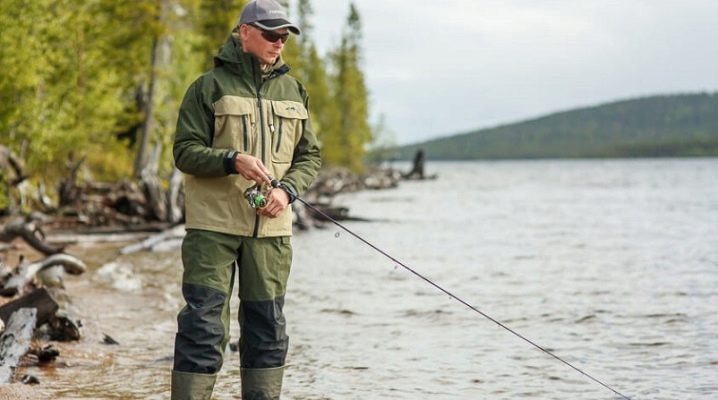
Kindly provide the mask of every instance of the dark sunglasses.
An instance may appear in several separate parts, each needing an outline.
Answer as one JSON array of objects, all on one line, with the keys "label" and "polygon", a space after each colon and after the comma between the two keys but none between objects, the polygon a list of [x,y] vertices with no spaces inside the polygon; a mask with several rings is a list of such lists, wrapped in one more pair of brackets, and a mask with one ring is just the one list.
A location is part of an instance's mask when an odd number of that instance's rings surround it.
[{"label": "dark sunglasses", "polygon": [[255,28],[260,30],[263,38],[269,42],[275,43],[280,40],[284,43],[286,43],[289,37],[289,32],[282,34],[277,33],[273,31],[266,30],[260,27],[255,25],[250,25]]}]

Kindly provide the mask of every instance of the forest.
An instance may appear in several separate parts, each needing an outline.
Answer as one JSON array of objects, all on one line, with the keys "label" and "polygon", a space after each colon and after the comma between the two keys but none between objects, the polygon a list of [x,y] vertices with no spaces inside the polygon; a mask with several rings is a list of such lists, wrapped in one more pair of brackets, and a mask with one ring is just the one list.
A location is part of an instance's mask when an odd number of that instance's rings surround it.
[{"label": "forest", "polygon": [[393,153],[395,157],[410,159],[417,149],[424,149],[430,159],[513,159],[536,158],[651,157],[718,156],[718,93],[694,93],[643,97],[565,111],[523,121],[449,136],[402,147]]},{"label": "forest", "polygon": [[[140,0],[129,2],[110,0],[0,0],[2,34],[0,38],[0,178],[0,211],[7,213],[11,202],[26,202],[25,193],[41,192],[48,203],[61,203],[63,180],[102,182],[136,181],[148,168],[156,172],[159,187],[166,188],[174,170],[171,149],[179,104],[189,84],[213,65],[213,57],[229,36],[246,1],[242,0]],[[350,4],[337,47],[321,55],[312,38],[312,6],[309,0],[300,0],[292,3],[284,2],[304,34],[290,38],[284,47],[283,59],[291,68],[290,73],[304,83],[310,96],[310,110],[314,128],[321,144],[324,165],[344,167],[355,172],[362,171],[365,148],[372,138],[367,89],[362,69],[362,36],[360,15],[354,5]],[[22,204],[27,208],[36,208],[31,204]]]}]

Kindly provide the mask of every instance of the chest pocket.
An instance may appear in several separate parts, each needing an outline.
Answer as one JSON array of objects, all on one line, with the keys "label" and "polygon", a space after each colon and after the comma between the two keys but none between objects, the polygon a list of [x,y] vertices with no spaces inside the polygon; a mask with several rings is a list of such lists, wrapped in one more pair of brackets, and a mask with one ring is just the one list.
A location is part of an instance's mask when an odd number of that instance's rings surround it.
[{"label": "chest pocket", "polygon": [[272,161],[276,163],[290,163],[292,159],[294,150],[303,133],[304,120],[308,119],[308,114],[306,109],[302,103],[291,101],[272,101],[273,122],[272,141]]},{"label": "chest pocket", "polygon": [[215,126],[213,147],[218,148],[229,148],[237,150],[243,153],[252,153],[251,149],[254,144],[253,135],[254,125],[255,121],[254,116],[254,100],[249,98],[234,96],[224,96],[213,104],[214,108]]}]

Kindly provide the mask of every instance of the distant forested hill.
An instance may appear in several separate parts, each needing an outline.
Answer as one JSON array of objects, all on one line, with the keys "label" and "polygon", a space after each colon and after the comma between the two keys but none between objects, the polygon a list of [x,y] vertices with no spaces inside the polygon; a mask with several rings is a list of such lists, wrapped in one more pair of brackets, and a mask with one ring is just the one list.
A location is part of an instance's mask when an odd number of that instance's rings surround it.
[{"label": "distant forested hill", "polygon": [[718,93],[701,93],[645,97],[556,113],[525,121],[432,140],[399,148],[400,158],[410,158],[418,148],[424,149],[429,159],[467,159],[623,157],[702,156],[718,156]]}]

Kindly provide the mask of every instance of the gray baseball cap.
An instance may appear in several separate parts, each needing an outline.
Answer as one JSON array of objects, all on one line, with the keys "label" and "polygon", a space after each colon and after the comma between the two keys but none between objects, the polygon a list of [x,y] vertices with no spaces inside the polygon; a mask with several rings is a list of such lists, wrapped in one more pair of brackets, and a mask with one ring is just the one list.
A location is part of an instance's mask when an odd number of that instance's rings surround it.
[{"label": "gray baseball cap", "polygon": [[247,4],[243,10],[237,25],[248,24],[256,25],[265,30],[274,30],[284,28],[288,28],[289,31],[297,35],[301,34],[300,29],[294,24],[289,21],[286,12],[282,6],[274,0],[253,0]]}]

